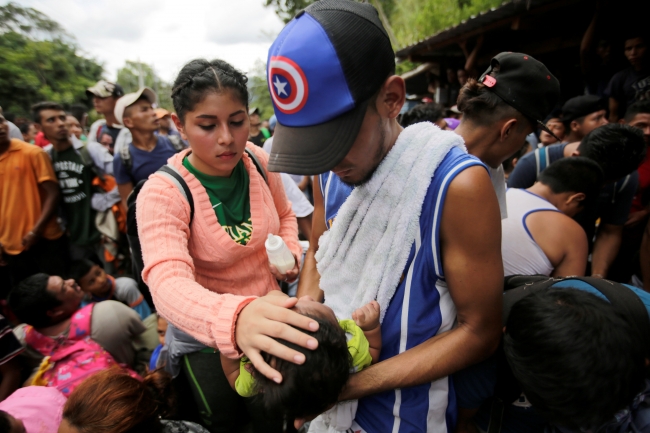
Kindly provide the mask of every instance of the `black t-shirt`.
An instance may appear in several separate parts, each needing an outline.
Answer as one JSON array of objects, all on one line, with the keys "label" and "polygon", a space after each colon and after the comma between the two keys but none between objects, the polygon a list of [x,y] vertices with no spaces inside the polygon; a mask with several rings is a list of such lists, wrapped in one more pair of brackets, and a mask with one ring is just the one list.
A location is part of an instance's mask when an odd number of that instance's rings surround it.
[{"label": "black t-shirt", "polygon": [[106,124],[104,124],[100,130],[100,132],[98,138],[98,142],[103,133],[107,133],[111,136],[113,140],[113,144],[115,144],[118,136],[120,132],[123,129],[113,127]]},{"label": "black t-shirt", "polygon": [[257,136],[250,136],[248,140],[249,141],[256,145],[256,146],[263,147],[264,143],[266,140],[266,138],[262,132],[260,131]]},{"label": "black t-shirt", "polygon": [[[627,220],[633,199],[638,186],[638,173],[636,171],[615,182],[606,185],[602,188],[597,201],[592,207],[584,210],[574,218],[584,228],[590,242],[594,236],[596,219],[601,218],[601,224],[623,225]],[[564,149],[568,143],[563,143],[542,148],[527,154],[520,159],[507,181],[509,188],[528,188],[534,184],[537,179],[537,172],[538,160],[544,160],[543,166],[547,166],[559,159],[564,158]]]},{"label": "black t-shirt", "polygon": [[643,100],[650,100],[650,68],[647,67],[640,71],[636,71],[632,67],[619,72],[613,76],[606,90],[606,94],[617,101],[619,105],[618,110],[619,117],[623,117],[628,106],[635,102]]}]

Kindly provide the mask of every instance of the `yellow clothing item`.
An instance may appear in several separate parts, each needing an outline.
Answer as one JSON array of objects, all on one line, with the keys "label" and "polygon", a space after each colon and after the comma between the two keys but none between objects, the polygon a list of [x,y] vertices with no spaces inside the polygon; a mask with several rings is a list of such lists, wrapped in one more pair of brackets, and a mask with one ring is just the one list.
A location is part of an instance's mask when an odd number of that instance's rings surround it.
[{"label": "yellow clothing item", "polygon": [[[17,255],[23,251],[22,240],[33,228],[40,217],[42,210],[42,198],[39,191],[38,185],[47,181],[58,182],[49,157],[41,148],[16,139],[12,139],[8,150],[0,156],[0,222],[0,241],[6,254]],[[41,237],[50,240],[58,239],[63,233],[56,219],[56,215],[47,223]]]},{"label": "yellow clothing item", "polygon": [[[372,358],[369,351],[369,343],[361,328],[357,326],[353,320],[348,319],[344,320],[339,320],[339,324],[346,334],[348,350],[352,358],[352,366],[350,370],[351,373],[356,373],[369,366],[372,362]],[[250,397],[256,394],[254,377],[245,369],[246,364],[250,362],[247,357],[242,357],[240,361],[240,373],[235,383],[235,388],[238,394],[244,397]]]}]

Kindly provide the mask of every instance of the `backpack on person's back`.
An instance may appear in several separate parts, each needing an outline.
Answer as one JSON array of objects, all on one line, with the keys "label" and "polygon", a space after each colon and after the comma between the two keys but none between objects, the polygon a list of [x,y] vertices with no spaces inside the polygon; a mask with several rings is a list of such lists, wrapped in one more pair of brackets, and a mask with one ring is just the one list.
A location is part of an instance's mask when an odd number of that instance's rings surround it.
[{"label": "backpack on person's back", "polygon": [[117,363],[112,355],[91,338],[91,320],[94,304],[90,304],[73,314],[67,336],[56,338],[47,337],[37,331],[31,326],[27,326],[25,330],[25,340],[28,345],[39,352],[45,357],[30,384],[35,385],[54,387],[67,396],[86,378],[98,372],[118,366],[126,370],[132,377],[139,378],[137,374],[125,366]]}]

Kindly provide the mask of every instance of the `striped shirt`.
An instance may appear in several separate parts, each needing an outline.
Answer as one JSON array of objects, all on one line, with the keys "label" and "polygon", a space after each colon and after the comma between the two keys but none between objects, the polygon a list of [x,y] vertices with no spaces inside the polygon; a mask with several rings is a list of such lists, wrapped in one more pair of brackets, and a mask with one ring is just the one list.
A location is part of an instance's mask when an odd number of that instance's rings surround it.
[{"label": "striped shirt", "polygon": [[[438,334],[452,329],[456,320],[456,310],[446,285],[441,259],[440,240],[440,226],[444,202],[449,185],[458,174],[469,167],[483,165],[479,160],[454,147],[447,155],[434,174],[424,201],[419,221],[419,231],[414,242],[405,268],[402,272],[403,277],[388,308],[382,326],[382,348],[380,361],[393,357],[426,341]],[[373,433],[454,432],[457,411],[453,386],[450,378],[446,377],[433,382],[407,388],[392,390],[370,396],[360,400],[352,431]],[[334,218],[342,202],[336,176],[330,176],[329,192],[326,186],[323,196],[327,220]]]}]

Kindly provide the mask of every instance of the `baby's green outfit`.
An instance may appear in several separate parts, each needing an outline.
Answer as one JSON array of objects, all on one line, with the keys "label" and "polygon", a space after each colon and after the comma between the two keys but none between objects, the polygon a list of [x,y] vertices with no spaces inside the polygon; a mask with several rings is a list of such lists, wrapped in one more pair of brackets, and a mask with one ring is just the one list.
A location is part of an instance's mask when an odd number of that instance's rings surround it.
[{"label": "baby's green outfit", "polygon": [[[352,358],[352,364],[351,373],[356,373],[367,367],[371,364],[372,360],[369,349],[369,343],[362,330],[353,320],[348,319],[337,322],[345,332],[347,342],[348,350]],[[250,397],[256,394],[254,376],[245,369],[245,365],[251,362],[244,356],[240,362],[240,374],[235,383],[235,387],[238,394],[244,397]]]}]

